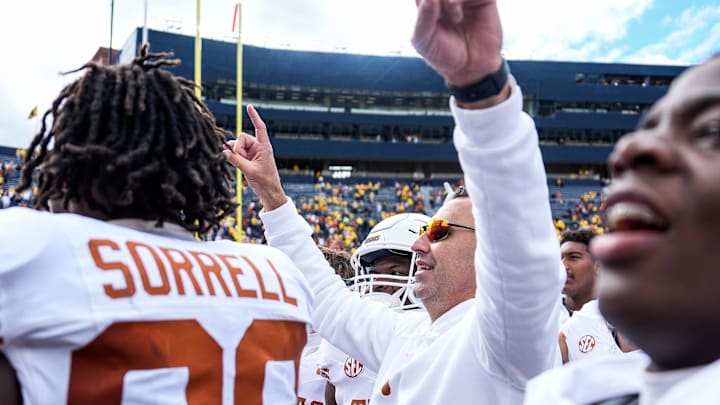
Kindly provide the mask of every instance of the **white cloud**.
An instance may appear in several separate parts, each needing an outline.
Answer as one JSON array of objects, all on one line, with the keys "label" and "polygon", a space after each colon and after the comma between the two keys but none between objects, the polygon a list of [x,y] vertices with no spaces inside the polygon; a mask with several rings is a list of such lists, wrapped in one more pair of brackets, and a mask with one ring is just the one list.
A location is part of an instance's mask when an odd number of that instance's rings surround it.
[{"label": "white cloud", "polygon": [[696,44],[694,48],[691,47],[679,54],[679,60],[689,61],[687,63],[694,63],[694,61],[702,62],[720,51],[720,24],[713,26],[708,34],[700,44]]},{"label": "white cloud", "polygon": [[[9,97],[4,100],[9,100],[0,111],[0,145],[9,146],[26,146],[34,131],[36,125],[26,119],[29,111],[37,104],[41,112],[47,108],[52,100],[69,78],[60,76],[59,72],[73,69],[90,59],[103,39],[87,34],[97,32],[103,25],[98,19],[89,18],[83,13],[70,13],[66,10],[68,5],[63,2],[47,1],[40,7],[34,2],[15,2],[10,11],[4,11],[0,16],[0,36],[4,39],[0,43],[0,52],[3,56],[3,65],[0,72],[0,86]],[[89,14],[96,14],[98,2],[85,1],[83,5]]]},{"label": "white cloud", "polygon": [[[677,49],[682,50],[679,54],[679,59],[688,63],[699,62],[706,59],[720,50],[720,6],[699,8],[695,7],[684,11],[676,25],[681,26],[685,25],[689,28],[681,29],[682,34],[676,35],[670,35],[667,40],[680,45]],[[700,40],[699,44],[694,42]]]},{"label": "white cloud", "polygon": [[503,20],[505,39],[505,52],[511,58],[545,60],[563,60],[586,61],[603,56],[601,45],[619,40],[626,35],[629,24],[652,6],[653,0],[606,0],[602,2],[571,0],[537,1],[510,0],[498,3]]},{"label": "white cloud", "polygon": [[707,6],[703,7],[691,7],[685,10],[678,16],[666,16],[663,21],[670,31],[667,35],[656,42],[645,46],[628,55],[625,59],[632,63],[688,65],[701,62],[720,50],[720,6]]},{"label": "white cloud", "polygon": [[621,46],[608,49],[604,55],[600,56],[595,59],[598,62],[611,63],[620,60],[623,55],[628,51],[628,47],[622,44]]}]

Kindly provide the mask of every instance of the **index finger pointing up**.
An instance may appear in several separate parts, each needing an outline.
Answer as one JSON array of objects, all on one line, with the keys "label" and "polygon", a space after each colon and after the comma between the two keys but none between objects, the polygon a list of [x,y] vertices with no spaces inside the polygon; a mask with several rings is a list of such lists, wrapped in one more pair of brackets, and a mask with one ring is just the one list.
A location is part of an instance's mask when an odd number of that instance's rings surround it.
[{"label": "index finger pointing up", "polygon": [[258,141],[262,144],[268,144],[269,140],[266,126],[264,122],[260,117],[258,113],[252,105],[247,105],[247,112],[253,125],[255,128],[255,136]]}]

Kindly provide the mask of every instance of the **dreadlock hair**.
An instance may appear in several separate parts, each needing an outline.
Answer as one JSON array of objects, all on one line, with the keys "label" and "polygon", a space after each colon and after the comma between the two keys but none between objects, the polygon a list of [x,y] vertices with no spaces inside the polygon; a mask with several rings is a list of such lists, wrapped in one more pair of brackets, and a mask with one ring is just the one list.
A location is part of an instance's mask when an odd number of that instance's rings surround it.
[{"label": "dreadlock hair", "polygon": [[[147,43],[141,47],[140,55],[129,64],[109,66],[90,62],[71,72],[85,71],[83,76],[65,87],[43,116],[41,129],[35,136],[27,150],[19,191],[32,187],[33,173],[37,172],[37,193],[31,206],[37,209],[48,209],[50,200],[60,202],[67,211],[70,201],[85,203],[89,209],[102,213],[107,219],[124,218],[137,218],[156,221],[158,228],[166,221],[179,224],[188,230],[202,234],[220,227],[222,219],[236,209],[231,186],[233,172],[222,154],[225,137],[206,105],[194,94],[195,84],[191,81],[174,75],[161,67],[173,67],[181,62],[171,53],[150,53]],[[52,125],[48,128],[46,120],[52,114]]]},{"label": "dreadlock hair", "polygon": [[349,253],[343,250],[337,250],[324,246],[318,246],[319,249],[323,254],[326,260],[335,271],[336,274],[346,281],[354,277],[354,271],[351,264],[351,257]]}]

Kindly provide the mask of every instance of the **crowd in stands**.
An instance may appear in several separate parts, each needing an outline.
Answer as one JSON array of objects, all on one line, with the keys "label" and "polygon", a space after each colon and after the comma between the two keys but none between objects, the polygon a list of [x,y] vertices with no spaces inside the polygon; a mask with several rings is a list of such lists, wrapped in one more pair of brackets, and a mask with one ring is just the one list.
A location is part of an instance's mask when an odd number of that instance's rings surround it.
[{"label": "crowd in stands", "polygon": [[25,153],[25,149],[17,149],[14,156],[4,155],[0,155],[0,209],[16,206],[28,206],[32,195],[32,191],[26,191],[19,194],[15,192],[15,187],[19,180]]},{"label": "crowd in stands", "polygon": [[600,213],[602,202],[602,196],[596,189],[583,193],[573,206],[569,207],[561,216],[553,218],[557,231],[559,235],[568,230],[576,230],[582,228],[589,228],[599,234],[604,233],[605,229]]},{"label": "crowd in stands", "polygon": [[[391,185],[380,181],[372,181],[350,184],[335,180],[329,181],[318,173],[312,186],[305,184],[299,186],[288,182],[286,191],[295,201],[299,212],[315,230],[314,236],[318,245],[354,252],[374,225],[391,215],[410,212],[430,215],[441,205],[448,192],[440,185],[422,185],[417,182],[393,181]],[[551,203],[559,204],[564,208],[555,212],[554,220],[559,238],[565,231],[588,228],[602,234],[605,230],[600,214],[602,195],[598,189],[585,191],[578,195],[565,198],[556,194],[550,195]],[[242,234],[235,227],[236,218],[228,218],[224,228],[214,237],[261,244],[264,239],[259,213],[262,208],[258,197],[243,183],[243,194]],[[463,183],[460,179],[452,185],[456,187]],[[587,190],[588,185],[583,183],[579,186]]]},{"label": "crowd in stands", "polygon": [[[317,174],[313,186],[289,184],[287,192],[295,201],[299,212],[315,230],[314,236],[319,245],[354,252],[372,227],[380,221],[394,214],[409,212],[429,213],[442,203],[446,193],[441,187],[425,192],[419,183],[394,181],[391,186],[379,181],[371,181],[352,184],[326,180],[321,174]],[[235,219],[229,219],[224,228],[216,237],[259,243],[263,241],[263,230],[259,218],[259,213],[262,207],[256,195],[243,183],[243,199],[242,236],[233,229]]]},{"label": "crowd in stands", "polygon": [[[381,181],[373,181],[350,183],[327,179],[319,172],[314,175],[314,184],[294,187],[293,183],[289,183],[287,192],[296,202],[299,211],[314,228],[316,241],[319,245],[352,252],[358,247],[369,231],[375,224],[391,215],[408,212],[415,212],[430,215],[441,205],[448,192],[441,186],[394,180],[391,184]],[[559,236],[570,229],[589,228],[598,233],[603,233],[605,229],[600,214],[602,199],[599,189],[586,182],[573,186],[577,175],[557,176],[550,180],[550,198],[553,209],[553,219]],[[258,215],[262,207],[258,198],[243,182],[243,193],[242,228],[236,227],[237,217],[230,217],[225,220],[224,227],[215,234],[214,238],[256,243],[264,243],[263,229]],[[25,150],[19,148],[13,156],[0,156],[0,209],[16,206],[28,206],[33,194],[30,190],[18,195],[15,190],[23,163]],[[578,175],[586,177],[591,174],[580,171]],[[453,186],[459,186],[463,180],[457,180]]]},{"label": "crowd in stands", "polygon": [[[391,184],[381,181],[372,181],[352,183],[326,179],[321,173],[315,173],[314,184],[297,186],[289,183],[287,192],[295,201],[299,211],[314,228],[316,241],[319,245],[354,252],[375,224],[391,215],[408,212],[422,213],[431,215],[442,203],[448,192],[441,186],[394,180]],[[552,180],[550,197],[558,236],[568,230],[589,228],[599,233],[605,232],[600,213],[602,201],[601,193],[597,190],[588,190],[579,195],[562,192],[570,189],[574,175],[566,183],[561,175]],[[243,182],[243,193],[242,228],[236,227],[237,217],[230,217],[225,220],[224,227],[215,234],[214,238],[256,243],[264,243],[263,227],[258,215],[262,207],[258,198]],[[21,194],[15,192],[15,185],[18,181],[25,150],[18,149],[15,156],[3,156],[0,165],[0,209],[15,206],[28,206],[33,193],[27,190]],[[454,188],[462,183],[462,179],[453,183]],[[586,183],[582,183],[583,190],[590,188]]]}]

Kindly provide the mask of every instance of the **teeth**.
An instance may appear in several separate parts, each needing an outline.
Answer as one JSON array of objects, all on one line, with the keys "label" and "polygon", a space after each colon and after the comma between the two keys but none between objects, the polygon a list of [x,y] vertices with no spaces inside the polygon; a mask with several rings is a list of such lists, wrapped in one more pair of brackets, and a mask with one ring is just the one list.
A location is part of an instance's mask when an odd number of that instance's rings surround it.
[{"label": "teeth", "polygon": [[620,202],[610,207],[606,212],[606,216],[609,227],[614,230],[645,228],[651,227],[656,228],[663,226],[662,219],[658,217],[652,209],[646,205],[640,203],[630,202]]}]

